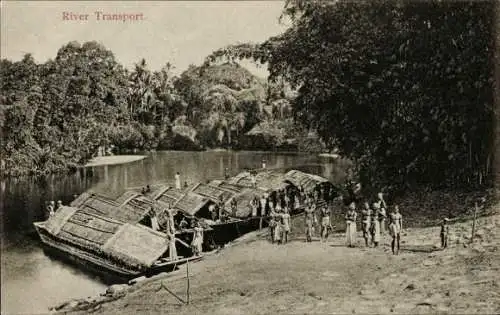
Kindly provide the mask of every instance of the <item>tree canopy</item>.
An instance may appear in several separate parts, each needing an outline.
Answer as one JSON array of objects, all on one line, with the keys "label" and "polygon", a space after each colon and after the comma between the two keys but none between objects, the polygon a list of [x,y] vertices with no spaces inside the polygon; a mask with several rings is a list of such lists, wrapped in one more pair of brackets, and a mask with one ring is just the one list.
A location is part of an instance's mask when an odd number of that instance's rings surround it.
[{"label": "tree canopy", "polygon": [[333,2],[294,0],[286,3],[283,13],[291,22],[290,28],[282,34],[259,44],[239,44],[217,50],[206,59],[205,67],[222,59],[248,58],[267,63],[272,79],[287,81],[299,93],[292,103],[294,114],[297,120],[316,130],[330,147],[338,147],[344,155],[356,161],[362,181],[373,186],[392,185],[400,187],[416,185],[442,186],[482,184],[492,177],[491,169],[493,158],[493,99],[495,20],[495,1],[428,1],[424,2],[404,1],[337,1]]}]

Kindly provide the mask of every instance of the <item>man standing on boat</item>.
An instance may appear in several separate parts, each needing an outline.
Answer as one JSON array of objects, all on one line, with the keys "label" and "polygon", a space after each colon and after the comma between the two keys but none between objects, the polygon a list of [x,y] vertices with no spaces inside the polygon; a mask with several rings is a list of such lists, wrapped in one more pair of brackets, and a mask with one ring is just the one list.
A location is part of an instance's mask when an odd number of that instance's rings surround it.
[{"label": "man standing on boat", "polygon": [[262,195],[261,199],[260,200],[261,216],[264,217],[266,216],[266,211],[267,199],[265,195]]},{"label": "man standing on boat", "polygon": [[208,209],[209,209],[210,216],[211,220],[216,221],[217,219],[216,205],[215,204],[211,204]]},{"label": "man standing on boat", "polygon": [[192,244],[193,252],[194,256],[198,256],[201,255],[202,251],[203,237],[203,228],[201,227],[199,222],[197,222],[194,228],[194,232]]},{"label": "man standing on boat", "polygon": [[180,190],[181,188],[181,183],[180,174],[178,171],[175,176],[175,185],[176,189]]},{"label": "man standing on boat", "polygon": [[251,174],[251,178],[252,186],[253,188],[257,188],[257,182],[256,175],[257,175],[255,171],[252,171]]},{"label": "man standing on boat", "polygon": [[218,206],[218,211],[217,218],[218,220],[222,220],[224,210],[225,204],[224,206],[223,196],[220,196]]},{"label": "man standing on boat", "polygon": [[49,219],[51,217],[55,214],[54,209],[55,211],[54,206],[55,205],[54,201],[50,201],[47,206],[47,215]]},{"label": "man standing on boat", "polygon": [[173,212],[169,204],[168,207],[165,213],[166,213],[167,218],[166,227],[166,235],[167,241],[169,248],[169,257],[171,261],[173,261],[177,259],[177,254],[175,240],[175,229],[173,216]]},{"label": "man standing on boat", "polygon": [[256,217],[257,215],[258,204],[258,200],[257,197],[253,197],[250,203],[251,211],[251,215],[252,217]]},{"label": "man standing on boat", "polygon": [[158,221],[156,213],[156,210],[154,206],[152,206],[150,210],[149,215],[151,222],[151,228],[155,231],[159,231],[160,228],[159,227]]}]

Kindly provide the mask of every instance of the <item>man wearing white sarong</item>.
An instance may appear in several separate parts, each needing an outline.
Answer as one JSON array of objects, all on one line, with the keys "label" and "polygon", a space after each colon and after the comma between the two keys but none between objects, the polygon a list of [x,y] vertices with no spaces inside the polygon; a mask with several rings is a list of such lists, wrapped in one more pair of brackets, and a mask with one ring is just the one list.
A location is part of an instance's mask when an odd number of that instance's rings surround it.
[{"label": "man wearing white sarong", "polygon": [[267,199],[265,195],[263,195],[260,200],[261,214],[262,217],[266,216],[266,211]]},{"label": "man wearing white sarong", "polygon": [[173,261],[177,259],[177,254],[175,240],[175,229],[172,209],[171,211],[170,206],[166,211],[167,218],[166,227],[166,236],[169,247],[169,257],[171,261]]},{"label": "man wearing white sarong", "polygon": [[346,222],[346,242],[348,247],[354,247],[354,246],[356,242],[356,222],[357,214],[355,210],[356,208],[354,201],[349,205],[349,209],[345,216]]},{"label": "man wearing white sarong", "polygon": [[273,210],[270,210],[273,212],[274,216],[274,221],[277,223],[275,223],[273,239],[274,242],[279,243],[281,242],[281,232],[283,227],[282,224],[282,214]]},{"label": "man wearing white sarong", "polygon": [[370,230],[371,234],[372,242],[374,245],[374,247],[377,247],[380,241],[380,222],[379,217],[380,211],[380,207],[379,203],[374,203],[372,204],[373,210],[371,223]]},{"label": "man wearing white sarong", "polygon": [[154,207],[151,207],[150,213],[149,214],[151,222],[151,227],[154,231],[158,231],[160,230],[157,216]]},{"label": "man wearing white sarong", "polygon": [[199,256],[202,252],[203,236],[203,229],[198,222],[194,228],[194,234],[192,243],[193,253],[195,256]]},{"label": "man wearing white sarong", "polygon": [[181,188],[181,183],[180,174],[178,171],[175,175],[175,185],[176,189],[180,190]]}]

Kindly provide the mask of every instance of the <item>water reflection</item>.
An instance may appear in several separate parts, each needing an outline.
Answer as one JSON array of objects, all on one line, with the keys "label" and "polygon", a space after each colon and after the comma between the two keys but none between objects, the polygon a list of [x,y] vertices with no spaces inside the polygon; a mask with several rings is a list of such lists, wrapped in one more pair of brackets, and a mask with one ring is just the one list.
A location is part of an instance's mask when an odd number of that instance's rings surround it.
[{"label": "water reflection", "polygon": [[[65,205],[73,199],[73,195],[89,190],[115,197],[122,193],[126,187],[143,187],[148,184],[163,182],[173,183],[175,172],[181,173],[181,181],[190,183],[223,177],[226,167],[232,175],[245,168],[260,168],[262,159],[266,160],[267,168],[297,168],[327,177],[335,182],[342,181],[342,167],[329,160],[322,160],[315,155],[301,154],[281,154],[266,152],[180,152],[152,152],[147,159],[130,164],[90,168],[68,176],[50,176],[46,179],[20,178],[4,180],[0,183],[1,190],[0,217],[2,261],[2,313],[27,313],[46,312],[48,307],[67,299],[98,294],[104,287],[102,280],[82,271],[71,265],[45,255],[33,227],[32,223],[44,219],[44,202],[48,200],[62,200]],[[25,303],[27,296],[31,302]]]}]

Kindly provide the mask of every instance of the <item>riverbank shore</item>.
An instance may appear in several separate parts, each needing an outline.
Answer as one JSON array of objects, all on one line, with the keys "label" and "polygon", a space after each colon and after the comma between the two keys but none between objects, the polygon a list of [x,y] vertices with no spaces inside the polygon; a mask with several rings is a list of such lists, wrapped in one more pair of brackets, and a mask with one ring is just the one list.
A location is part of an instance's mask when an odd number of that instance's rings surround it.
[{"label": "riverbank shore", "polygon": [[93,167],[109,165],[113,165],[129,163],[141,160],[147,158],[147,156],[141,155],[115,155],[113,156],[102,156],[96,157],[92,159],[86,164],[85,163],[84,167]]},{"label": "riverbank shore", "polygon": [[439,250],[439,227],[405,229],[402,235],[402,247],[400,255],[395,256],[390,253],[390,237],[385,234],[380,248],[366,248],[359,236],[357,248],[345,248],[343,234],[335,234],[325,243],[320,242],[304,243],[303,230],[293,229],[291,242],[286,245],[273,245],[267,239],[267,231],[255,232],[246,235],[220,252],[208,256],[201,262],[190,265],[190,304],[186,305],[173,295],[186,300],[187,279],[185,266],[177,272],[163,275],[131,285],[116,286],[109,289],[106,295],[88,300],[83,303],[71,302],[59,310],[79,314],[86,314],[90,311],[100,314],[141,313],[184,314],[212,313],[219,314],[287,314],[300,312],[309,314],[330,313],[394,313],[398,314],[447,313],[498,313],[500,309],[500,295],[497,290],[500,285],[500,232],[499,204],[487,212],[495,215],[478,218],[476,225],[476,236],[472,244],[470,240],[472,223],[468,221],[452,224],[450,230],[449,249]]}]

